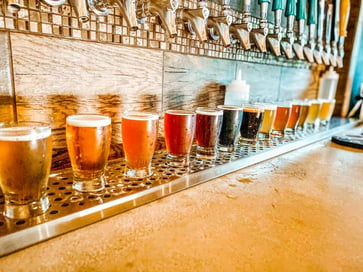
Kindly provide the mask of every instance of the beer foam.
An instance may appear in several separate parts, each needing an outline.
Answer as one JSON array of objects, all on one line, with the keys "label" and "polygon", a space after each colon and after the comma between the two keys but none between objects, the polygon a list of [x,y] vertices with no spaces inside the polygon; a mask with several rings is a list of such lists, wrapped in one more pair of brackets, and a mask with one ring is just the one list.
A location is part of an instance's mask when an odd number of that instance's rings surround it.
[{"label": "beer foam", "polygon": [[223,115],[223,111],[218,109],[208,108],[204,107],[206,108],[197,108],[196,113],[199,114],[214,116],[218,116]]},{"label": "beer foam", "polygon": [[90,115],[85,114],[83,115],[79,114],[81,115],[72,115],[67,117],[66,120],[67,124],[72,126],[83,127],[96,127],[107,126],[111,124],[111,118],[107,116],[101,115],[94,115],[88,114]]},{"label": "beer foam", "polygon": [[129,112],[126,114],[124,114],[122,118],[132,120],[158,120],[159,118],[160,117],[156,114],[151,113],[135,112]]},{"label": "beer foam", "polygon": [[13,126],[15,127],[10,127],[0,128],[0,141],[27,141],[43,139],[49,137],[51,134],[51,129],[48,127],[44,127],[24,126]]},{"label": "beer foam", "polygon": [[166,111],[167,114],[174,115],[194,115],[195,113],[196,112],[185,110],[170,110]]}]

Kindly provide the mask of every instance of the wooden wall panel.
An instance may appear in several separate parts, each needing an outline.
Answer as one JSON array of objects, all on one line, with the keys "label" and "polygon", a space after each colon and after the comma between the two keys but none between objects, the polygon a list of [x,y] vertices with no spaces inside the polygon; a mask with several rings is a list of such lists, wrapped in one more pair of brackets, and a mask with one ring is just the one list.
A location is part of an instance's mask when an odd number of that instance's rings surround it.
[{"label": "wooden wall panel", "polygon": [[0,31],[0,122],[8,122],[14,120],[14,112],[13,108],[14,106],[14,102],[11,78],[11,57],[9,45],[9,33]]},{"label": "wooden wall panel", "polygon": [[186,55],[171,53],[165,53],[164,70],[163,97],[163,110],[172,109],[194,109],[199,106],[216,106],[224,103],[225,84],[229,83],[235,76],[235,69],[236,65],[233,61]]},{"label": "wooden wall panel", "polygon": [[120,127],[121,113],[125,110],[136,109],[157,112],[161,112],[162,76],[162,52],[143,49],[78,41],[74,41],[45,37],[12,33],[11,38],[14,63],[14,73],[17,109],[19,119],[41,119],[45,116],[53,119],[54,148],[59,150],[55,152],[66,148],[65,137],[65,119],[67,115],[78,113],[101,113],[112,117],[113,125],[113,157],[120,157]]}]

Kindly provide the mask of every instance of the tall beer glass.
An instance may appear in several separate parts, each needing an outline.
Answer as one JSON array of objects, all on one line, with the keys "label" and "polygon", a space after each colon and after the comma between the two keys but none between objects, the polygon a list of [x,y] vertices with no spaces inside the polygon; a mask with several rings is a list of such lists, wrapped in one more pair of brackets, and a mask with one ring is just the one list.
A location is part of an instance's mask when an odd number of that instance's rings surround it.
[{"label": "tall beer glass", "polygon": [[288,120],[291,114],[291,104],[287,102],[283,102],[279,104],[278,103],[277,107],[275,119],[272,126],[272,131],[271,135],[275,137],[283,137],[284,135],[285,129],[287,125]]},{"label": "tall beer glass", "polygon": [[85,114],[67,116],[66,122],[66,135],[67,145],[73,172],[73,188],[82,192],[96,192],[104,189],[105,184],[104,173],[108,158],[110,149],[111,137],[111,118],[103,115]]},{"label": "tall beer glass", "polygon": [[301,107],[301,102],[295,101],[293,103],[292,101],[291,113],[287,123],[286,130],[286,131],[291,133],[294,134],[296,130],[299,119],[300,119],[302,106]]},{"label": "tall beer glass", "polygon": [[196,121],[196,115],[193,111],[179,110],[169,110],[164,113],[164,133],[167,152],[167,160],[169,165],[177,167],[184,167],[189,165],[189,157],[191,148],[193,141],[195,131]]},{"label": "tall beer glass", "polygon": [[327,126],[333,114],[335,105],[335,99],[331,99],[333,100],[322,100],[321,107],[319,115],[320,124],[323,126]]},{"label": "tall beer glass", "polygon": [[132,111],[128,112],[125,112],[122,117],[122,127],[121,131],[126,164],[125,177],[133,179],[146,178],[152,175],[151,162],[155,148],[158,131],[158,115],[151,113]]},{"label": "tall beer glass", "polygon": [[215,159],[217,155],[217,144],[219,136],[221,130],[222,122],[223,111],[218,109],[205,107],[198,107],[196,110],[197,117],[196,118],[196,129],[197,151],[197,158],[202,159]]},{"label": "tall beer glass", "polygon": [[20,219],[39,215],[45,212],[49,207],[49,203],[46,191],[51,166],[52,154],[51,128],[47,124],[32,122],[21,122],[11,125],[5,125],[0,127],[0,185],[5,199],[4,214],[6,217]]},{"label": "tall beer glass", "polygon": [[238,137],[240,132],[240,128],[242,120],[242,116],[243,112],[241,107],[224,105],[220,105],[216,108],[223,110],[222,125],[218,143],[218,147],[220,151],[229,152],[233,152]]},{"label": "tall beer glass", "polygon": [[240,130],[240,134],[241,136],[240,141],[242,145],[253,145],[257,143],[257,136],[262,124],[262,121],[264,117],[264,109],[263,105],[259,104],[246,104],[248,105],[243,105],[243,111],[242,122]]},{"label": "tall beer glass", "polygon": [[311,103],[309,100],[305,100],[301,102],[301,112],[300,117],[298,121],[297,127],[303,130],[305,125],[306,119],[308,115],[309,110]]},{"label": "tall beer glass", "polygon": [[265,104],[267,103],[261,105],[264,107],[264,115],[261,126],[259,130],[258,138],[262,140],[264,139],[267,140],[271,137],[270,136],[272,129],[272,125],[275,119],[276,113],[276,105],[272,104]]},{"label": "tall beer glass", "polygon": [[306,120],[307,127],[310,128],[315,128],[319,115],[321,106],[321,101],[317,100],[312,100],[311,103]]}]

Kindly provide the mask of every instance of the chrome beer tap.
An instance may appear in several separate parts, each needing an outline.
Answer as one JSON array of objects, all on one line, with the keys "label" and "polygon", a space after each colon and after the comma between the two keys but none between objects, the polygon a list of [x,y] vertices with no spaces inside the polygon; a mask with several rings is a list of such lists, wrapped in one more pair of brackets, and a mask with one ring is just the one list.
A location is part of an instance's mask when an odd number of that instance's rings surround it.
[{"label": "chrome beer tap", "polygon": [[252,29],[251,16],[251,0],[244,0],[243,3],[243,12],[242,23],[239,24],[235,23],[231,24],[230,29],[231,33],[239,40],[240,44],[244,50],[248,50],[251,48],[250,37],[250,33]]},{"label": "chrome beer tap", "polygon": [[209,16],[207,20],[207,25],[209,32],[210,35],[213,40],[218,40],[221,38],[222,42],[224,46],[229,47],[231,44],[229,27],[231,24],[233,19],[231,15],[231,12],[229,4],[229,0],[223,0],[225,1],[223,7],[223,15],[214,17]]},{"label": "chrome beer tap", "polygon": [[268,34],[267,37],[267,42],[270,49],[276,57],[281,55],[280,46],[280,44],[282,37],[281,19],[282,13],[282,0],[273,0],[272,10],[274,11],[274,17],[275,21],[274,32],[273,34]]},{"label": "chrome beer tap", "polygon": [[260,19],[259,28],[255,29],[252,29],[251,33],[253,41],[261,52],[265,52],[267,51],[266,44],[266,37],[268,33],[267,15],[268,7],[270,0],[259,0],[258,2],[260,5]]},{"label": "chrome beer tap", "polygon": [[298,23],[298,35],[293,46],[294,51],[298,59],[302,60],[304,59],[304,55],[303,50],[305,43],[306,42],[304,32],[305,28],[306,12],[306,0],[297,0],[297,14],[296,19]]},{"label": "chrome beer tap", "polygon": [[180,8],[176,10],[176,20],[180,23],[184,23],[186,30],[192,34],[197,36],[200,41],[204,42],[208,40],[206,28],[207,26],[207,19],[209,15],[209,10],[206,6],[206,1],[200,0],[198,3],[199,8],[195,9],[186,9]]},{"label": "chrome beer tap", "polygon": [[287,18],[287,22],[286,37],[284,37],[281,41],[281,48],[288,59],[292,59],[293,57],[293,50],[292,46],[293,46],[295,40],[293,26],[294,28],[294,22],[296,14],[296,0],[287,0],[286,6],[285,15]]},{"label": "chrome beer tap", "polygon": [[308,45],[304,47],[304,52],[306,59],[311,63],[315,62],[314,61],[314,57],[313,53],[315,48],[316,43],[315,38],[316,31],[317,13],[317,0],[308,0],[309,5],[307,6],[309,7],[308,12],[308,19],[307,23],[309,27],[309,36]]}]

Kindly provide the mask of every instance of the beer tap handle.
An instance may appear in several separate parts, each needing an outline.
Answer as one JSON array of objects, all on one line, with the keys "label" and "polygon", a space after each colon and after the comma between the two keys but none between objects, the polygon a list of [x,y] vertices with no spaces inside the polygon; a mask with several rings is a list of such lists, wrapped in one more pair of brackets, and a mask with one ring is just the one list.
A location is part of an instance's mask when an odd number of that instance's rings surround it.
[{"label": "beer tap handle", "polygon": [[325,41],[326,45],[330,47],[331,35],[332,24],[333,6],[334,5],[330,4],[328,6],[326,17],[326,26],[325,37]]},{"label": "beer tap handle", "polygon": [[275,21],[275,33],[278,34],[281,32],[281,24],[282,8],[283,10],[282,4],[282,0],[273,0],[272,9],[275,13],[275,17],[274,15]]},{"label": "beer tap handle", "polygon": [[268,5],[270,4],[271,0],[258,0],[258,4],[259,3],[261,7],[260,8],[260,28],[263,28],[267,27],[267,21]]},{"label": "beer tap handle", "polygon": [[340,11],[340,27],[339,36],[342,37],[346,37],[347,35],[347,26],[349,18],[350,10],[350,4],[351,6],[350,0],[341,0]]},{"label": "beer tap handle", "polygon": [[323,33],[324,18],[325,0],[319,0],[318,11],[318,21],[317,34],[317,38],[320,44],[322,43]]},{"label": "beer tap handle", "polygon": [[296,18],[298,21],[298,32],[299,40],[303,39],[305,26],[306,14],[306,0],[297,0],[297,13]]},{"label": "beer tap handle", "polygon": [[332,23],[331,40],[334,44],[335,43],[337,42],[339,38],[339,34],[340,10],[340,0],[334,0],[333,3],[333,12]]}]

